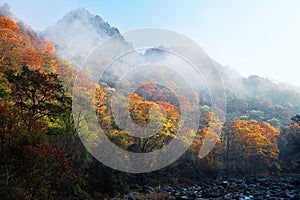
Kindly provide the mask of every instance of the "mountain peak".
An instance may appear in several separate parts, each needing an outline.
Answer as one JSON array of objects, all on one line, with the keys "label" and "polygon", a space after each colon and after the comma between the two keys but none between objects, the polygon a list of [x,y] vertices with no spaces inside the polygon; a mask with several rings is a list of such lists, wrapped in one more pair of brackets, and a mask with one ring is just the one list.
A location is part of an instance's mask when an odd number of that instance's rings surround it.
[{"label": "mountain peak", "polygon": [[[82,20],[88,22],[90,20],[94,17],[95,17],[94,15],[89,12],[89,11],[82,7],[78,7],[80,8],[77,8],[73,10],[72,10],[64,16],[61,20],[64,21],[75,21]],[[104,20],[100,21],[103,22],[103,21]]]},{"label": "mountain peak", "polygon": [[69,13],[77,13],[89,15],[92,15],[88,10],[83,7],[79,7],[77,8],[76,8],[70,11]]},{"label": "mountain peak", "polygon": [[84,8],[83,7],[79,7],[67,13],[64,17],[59,20],[53,25],[47,28],[43,33],[44,37],[48,38],[55,44],[58,54],[65,58],[77,63],[81,61],[96,47],[101,43],[108,38],[120,33],[119,30],[103,20],[103,18],[98,15],[94,15]]}]

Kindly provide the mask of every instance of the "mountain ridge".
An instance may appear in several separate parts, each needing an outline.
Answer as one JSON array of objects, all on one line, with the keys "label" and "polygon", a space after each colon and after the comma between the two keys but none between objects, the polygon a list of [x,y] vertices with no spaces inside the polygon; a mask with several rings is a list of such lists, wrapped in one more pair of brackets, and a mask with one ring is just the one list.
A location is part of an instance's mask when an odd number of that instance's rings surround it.
[{"label": "mountain ridge", "polygon": [[[110,37],[116,34],[120,34],[120,32],[117,27],[112,26],[100,16],[97,14],[93,14],[83,7],[79,7],[72,10],[67,13],[60,19],[55,23],[61,23],[62,21],[83,20],[84,22],[91,23],[87,25],[90,25],[95,28],[99,33],[105,36],[110,36]],[[292,85],[288,83],[284,83],[280,81],[271,79],[270,77],[265,78],[254,74],[247,77],[241,76],[239,72],[237,71],[232,67],[228,66],[224,66],[212,58],[209,58],[218,66],[222,66],[222,68],[226,68],[228,69],[236,75],[238,74],[240,76],[244,78],[249,78],[252,76],[257,76],[263,79],[267,79],[273,82],[275,82],[279,84],[284,84],[289,86],[293,86]],[[49,36],[47,33],[51,27],[55,27],[55,24],[54,26],[50,26],[46,28],[43,32],[43,36],[45,37]],[[103,28],[106,32],[107,30],[106,34],[99,30],[97,30],[99,28]],[[208,54],[204,51],[208,56],[210,55]]]}]

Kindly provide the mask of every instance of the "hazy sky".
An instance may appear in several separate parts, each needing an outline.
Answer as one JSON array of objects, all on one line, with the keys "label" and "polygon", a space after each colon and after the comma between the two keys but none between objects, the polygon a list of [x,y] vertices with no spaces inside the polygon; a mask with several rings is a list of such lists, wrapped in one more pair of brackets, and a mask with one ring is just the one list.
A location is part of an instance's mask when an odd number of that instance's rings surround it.
[{"label": "hazy sky", "polygon": [[0,0],[1,5],[6,1],[10,6],[13,13],[30,25],[35,29],[43,30],[47,26],[52,24],[67,12],[78,7],[84,7],[94,14],[98,14],[111,24],[117,27],[123,32],[139,28],[150,27],[164,28],[173,30],[183,34],[191,38],[199,44],[208,54],[212,58],[224,65],[229,65],[245,76],[255,74],[300,86],[300,1],[296,0],[204,0],[129,0],[125,1],[119,0],[53,0],[49,1],[33,0]]}]

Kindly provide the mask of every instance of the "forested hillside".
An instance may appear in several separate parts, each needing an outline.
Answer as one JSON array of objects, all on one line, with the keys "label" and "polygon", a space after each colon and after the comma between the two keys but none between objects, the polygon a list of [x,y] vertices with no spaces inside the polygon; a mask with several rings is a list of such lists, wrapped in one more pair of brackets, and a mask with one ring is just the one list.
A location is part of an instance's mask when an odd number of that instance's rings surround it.
[{"label": "forested hillside", "polygon": [[[112,109],[109,105],[115,88],[108,83],[91,82],[89,71],[81,71],[81,81],[85,82],[83,87],[72,88],[79,69],[57,55],[55,47],[49,40],[42,38],[23,23],[16,23],[2,14],[0,19],[0,199],[101,199],[128,193],[130,191],[140,190],[146,185],[159,188],[169,185],[180,186],[218,179],[252,177],[258,176],[279,177],[300,175],[300,116],[295,114],[300,113],[300,95],[294,88],[285,88],[271,81],[254,76],[238,79],[243,82],[243,90],[230,86],[230,74],[223,73],[227,97],[227,114],[225,124],[211,110],[206,96],[199,92],[188,97],[178,96],[156,83],[156,79],[148,80],[139,80],[144,85],[129,96],[123,96],[112,100],[122,105],[125,98],[129,98],[128,110],[131,118],[135,123],[142,126],[154,121],[162,127],[158,133],[148,138],[135,138],[125,129],[120,128],[112,115]],[[78,136],[78,127],[90,130],[97,138],[97,134],[105,134],[113,143],[126,150],[138,153],[155,151],[176,138],[177,129],[182,128],[185,132],[183,143],[191,136],[195,137],[191,145],[182,157],[171,165],[155,172],[140,174],[123,173],[105,166],[88,153]],[[72,114],[72,101],[81,101],[91,88],[97,92],[91,105],[80,105],[94,108],[102,131],[93,133],[94,129],[86,126],[84,118],[74,120]],[[201,111],[197,130],[193,130],[180,124],[181,109],[193,110],[191,99],[195,99]],[[198,153],[206,135],[214,135],[213,140],[217,140],[214,148],[205,158],[199,158]],[[98,144],[90,140],[88,146],[96,148]],[[133,85],[138,83],[125,81],[123,84]],[[223,131],[220,138],[216,136],[218,131]],[[178,105],[179,98],[184,104]],[[168,198],[162,195],[155,198]],[[75,89],[77,96],[72,96]],[[92,113],[85,113],[86,117]]]}]

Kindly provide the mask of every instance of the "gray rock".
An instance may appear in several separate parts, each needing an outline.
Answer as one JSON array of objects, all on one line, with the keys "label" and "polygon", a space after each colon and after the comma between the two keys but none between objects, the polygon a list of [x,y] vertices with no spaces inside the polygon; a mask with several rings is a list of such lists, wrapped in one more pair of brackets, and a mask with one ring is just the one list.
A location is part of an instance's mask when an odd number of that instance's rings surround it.
[{"label": "gray rock", "polygon": [[233,199],[232,198],[232,194],[229,193],[227,194],[223,197],[227,200]]},{"label": "gray rock", "polygon": [[126,194],[125,193],[124,198],[127,198],[129,200],[136,200],[136,198],[130,194]]},{"label": "gray rock", "polygon": [[174,190],[174,188],[170,186],[168,186],[164,188],[163,191],[169,192],[173,192]]},{"label": "gray rock", "polygon": [[152,194],[156,192],[155,189],[149,186],[143,186],[143,192],[148,194]]},{"label": "gray rock", "polygon": [[180,200],[189,199],[188,196],[180,196],[176,198]]}]

